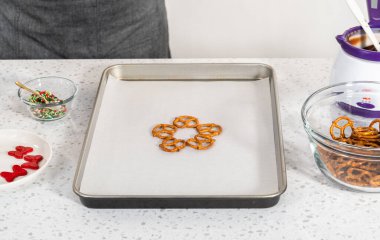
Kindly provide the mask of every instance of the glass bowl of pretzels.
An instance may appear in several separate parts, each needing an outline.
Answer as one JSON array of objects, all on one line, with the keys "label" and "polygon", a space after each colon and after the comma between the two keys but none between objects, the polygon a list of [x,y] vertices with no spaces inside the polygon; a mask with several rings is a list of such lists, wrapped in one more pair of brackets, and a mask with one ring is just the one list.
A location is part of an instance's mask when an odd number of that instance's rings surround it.
[{"label": "glass bowl of pretzels", "polygon": [[305,102],[301,111],[302,118],[305,130],[308,135],[312,152],[317,165],[324,175],[335,182],[354,190],[369,192],[380,192],[380,111],[376,111],[376,104],[379,104],[380,94],[380,82],[347,82],[322,88],[311,95]]}]

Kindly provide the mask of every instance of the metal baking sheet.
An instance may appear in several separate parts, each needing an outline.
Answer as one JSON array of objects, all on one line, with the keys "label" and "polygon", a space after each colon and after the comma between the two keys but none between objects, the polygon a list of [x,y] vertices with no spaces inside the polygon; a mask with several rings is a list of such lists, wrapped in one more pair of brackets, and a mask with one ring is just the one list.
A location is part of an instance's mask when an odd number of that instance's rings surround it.
[{"label": "metal baking sheet", "polygon": [[[104,71],[100,84],[94,109],[76,173],[73,187],[75,192],[85,206],[96,208],[244,208],[267,207],[275,205],[286,188],[286,177],[281,132],[278,113],[274,71],[270,66],[259,64],[136,64],[111,66]],[[214,146],[206,151],[197,151],[188,147],[177,153],[163,152],[158,146],[160,140],[151,136],[151,130],[156,124],[173,122],[173,118],[182,115],[194,115],[203,123],[217,123],[223,127],[223,133],[217,137]],[[176,133],[176,137],[183,138],[191,136],[192,130],[187,129]]]}]

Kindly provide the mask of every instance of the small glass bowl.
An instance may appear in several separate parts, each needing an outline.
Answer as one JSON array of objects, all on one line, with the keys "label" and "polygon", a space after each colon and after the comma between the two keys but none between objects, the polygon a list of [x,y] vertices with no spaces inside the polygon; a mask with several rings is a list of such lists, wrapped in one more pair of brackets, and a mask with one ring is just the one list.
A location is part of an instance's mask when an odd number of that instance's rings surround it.
[{"label": "small glass bowl", "polygon": [[77,88],[74,82],[68,79],[64,78],[51,76],[52,77],[44,77],[31,80],[24,83],[27,87],[32,89],[41,91],[46,90],[53,94],[62,101],[58,103],[51,103],[47,104],[41,103],[33,103],[29,100],[32,94],[25,90],[20,88],[18,91],[18,96],[26,105],[33,118],[38,120],[45,121],[51,121],[63,118],[63,117],[67,116],[71,108],[71,103],[77,91]]},{"label": "small glass bowl", "polygon": [[[311,148],[317,165],[324,175],[330,179],[353,190],[369,192],[380,192],[380,148],[375,148],[356,146],[333,140],[330,135],[330,127],[333,121],[341,116],[346,116],[353,120],[355,127],[362,126],[368,126],[378,116],[364,117],[362,113],[359,116],[352,106],[361,106],[361,102],[357,101],[365,96],[365,100],[371,99],[376,101],[372,104],[379,104],[380,98],[380,82],[348,82],[334,85],[320,89],[311,95],[305,102],[302,108],[301,113],[304,126],[309,138]],[[350,108],[342,107],[342,102],[349,104]],[[348,129],[347,136],[351,134]]]}]

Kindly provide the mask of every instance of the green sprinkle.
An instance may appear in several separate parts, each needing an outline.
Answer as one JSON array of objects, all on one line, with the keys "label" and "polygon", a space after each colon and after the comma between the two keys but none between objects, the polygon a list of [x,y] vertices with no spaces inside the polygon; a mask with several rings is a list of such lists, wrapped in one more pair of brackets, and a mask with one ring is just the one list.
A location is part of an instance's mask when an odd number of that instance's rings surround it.
[{"label": "green sprinkle", "polygon": [[[44,120],[50,120],[59,118],[63,117],[66,113],[67,109],[65,105],[58,105],[60,106],[48,107],[44,107],[40,106],[36,107],[31,107],[31,111],[34,116],[39,119]],[[49,91],[38,91],[41,96],[43,96],[43,98],[36,94],[32,94],[29,98],[29,102],[42,105],[45,104],[58,103],[62,103],[62,101]],[[45,97],[47,101],[44,100]]]}]

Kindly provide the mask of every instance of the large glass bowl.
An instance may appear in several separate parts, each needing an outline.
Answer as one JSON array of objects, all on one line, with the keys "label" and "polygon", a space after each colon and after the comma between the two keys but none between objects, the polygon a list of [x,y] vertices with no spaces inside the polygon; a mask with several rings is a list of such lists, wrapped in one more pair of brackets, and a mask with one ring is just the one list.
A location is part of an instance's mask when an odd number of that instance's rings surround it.
[{"label": "large glass bowl", "polygon": [[[346,116],[353,120],[355,127],[362,126],[368,126],[375,118],[379,118],[380,113],[375,110],[380,104],[380,82],[347,82],[323,88],[315,92],[307,99],[302,108],[301,113],[304,126],[309,138],[311,148],[317,165],[324,175],[336,182],[349,188],[356,190],[370,192],[380,192],[380,148],[357,146],[334,140],[330,135],[330,127],[333,121],[341,116]],[[359,106],[364,106],[372,109],[369,111],[362,111]],[[349,128],[345,133],[347,137],[351,135]],[[358,99],[363,99],[363,101],[358,101]]]},{"label": "large glass bowl", "polygon": [[18,95],[22,101],[27,107],[32,117],[38,120],[45,121],[51,121],[55,120],[60,119],[68,115],[71,109],[71,104],[77,91],[77,88],[74,82],[70,80],[65,78],[57,77],[51,76],[53,77],[44,77],[31,80],[23,83],[28,87],[34,90],[42,91],[46,90],[52,93],[61,100],[59,103],[51,103],[47,104],[43,103],[34,103],[30,101],[31,93],[25,90],[20,88],[18,91]]}]

